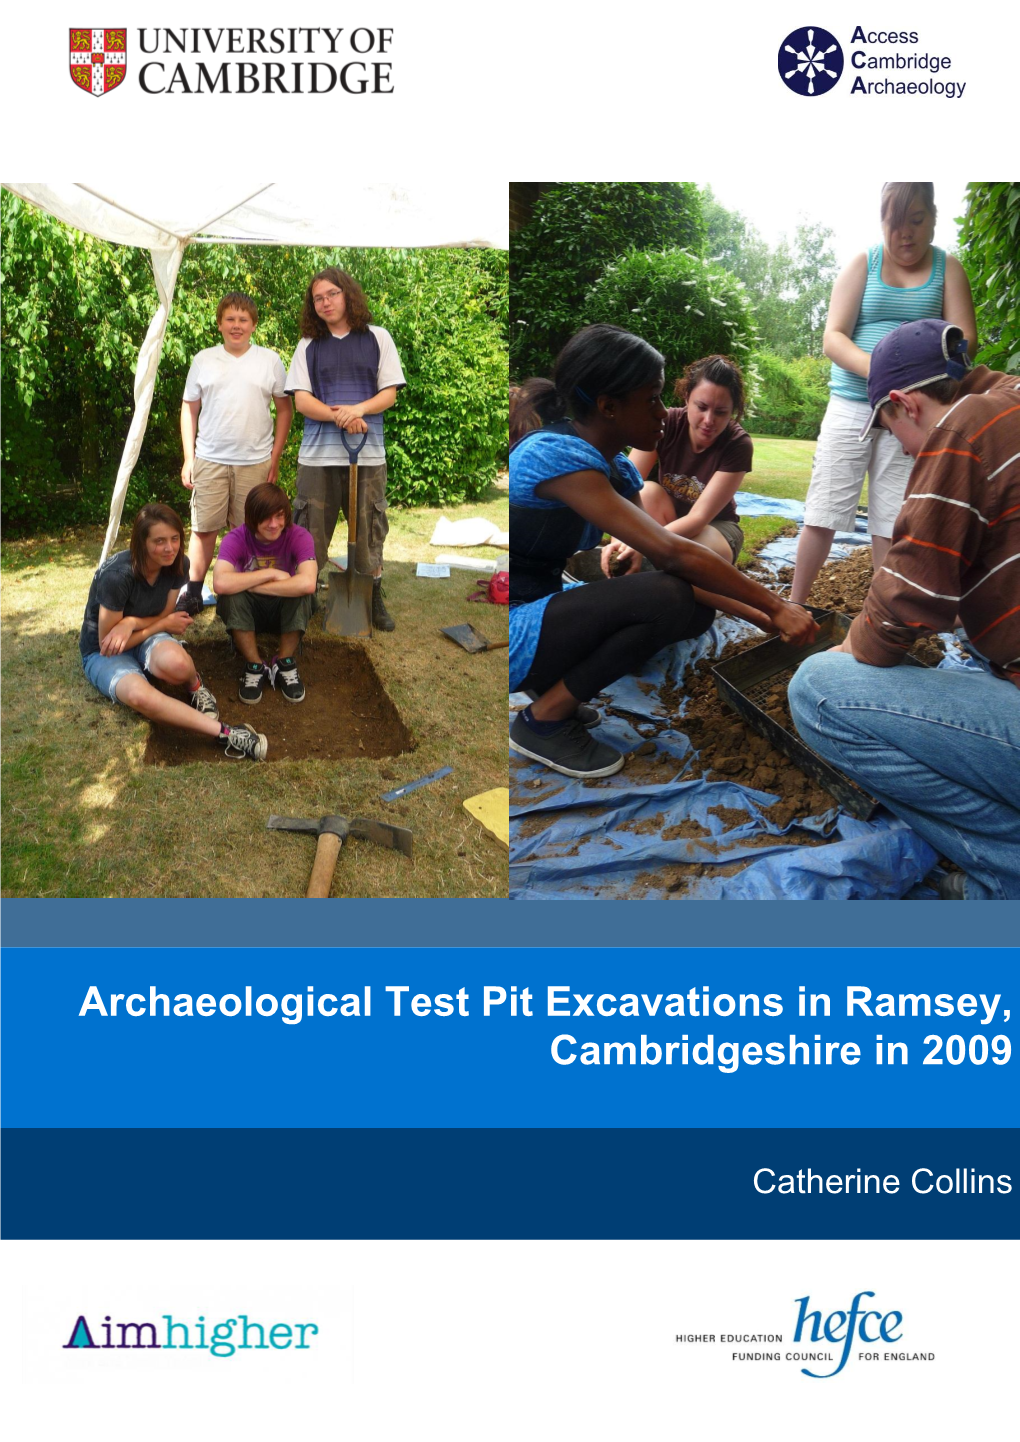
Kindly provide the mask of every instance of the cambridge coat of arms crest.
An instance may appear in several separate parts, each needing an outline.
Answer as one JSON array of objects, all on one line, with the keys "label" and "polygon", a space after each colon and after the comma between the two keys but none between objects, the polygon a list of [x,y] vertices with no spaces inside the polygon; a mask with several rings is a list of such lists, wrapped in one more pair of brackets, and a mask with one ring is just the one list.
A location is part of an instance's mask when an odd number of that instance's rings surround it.
[{"label": "cambridge coat of arms crest", "polygon": [[126,74],[126,28],[71,28],[70,33],[70,74],[75,85],[95,96],[101,96],[121,84]]}]

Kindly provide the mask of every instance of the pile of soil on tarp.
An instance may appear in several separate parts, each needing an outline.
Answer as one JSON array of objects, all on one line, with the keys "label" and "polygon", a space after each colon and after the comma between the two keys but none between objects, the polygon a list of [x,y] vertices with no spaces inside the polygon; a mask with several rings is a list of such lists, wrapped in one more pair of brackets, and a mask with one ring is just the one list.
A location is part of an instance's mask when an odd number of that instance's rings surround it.
[{"label": "pile of soil on tarp", "polygon": [[[703,658],[685,677],[681,691],[659,693],[670,712],[678,709],[686,701],[683,715],[677,715],[673,724],[687,735],[699,755],[684,769],[684,779],[730,780],[747,788],[776,794],[779,798],[770,809],[770,819],[782,829],[795,820],[822,814],[837,805],[833,798],[731,710],[717,693],[712,669],[720,657]],[[727,645],[722,657],[733,655],[761,642],[756,638]],[[779,694],[772,712],[779,719]],[[783,725],[790,725],[788,711]],[[746,823],[747,816],[742,814],[740,824]],[[785,708],[785,693],[780,702]]]},{"label": "pile of soil on tarp", "polygon": [[[795,824],[837,808],[836,799],[748,725],[719,696],[711,669],[720,661],[761,644],[764,638],[758,633],[727,645],[720,655],[704,658],[685,674],[679,688],[659,687],[658,698],[667,712],[662,718],[640,720],[620,712],[644,738],[625,758],[626,778],[639,786],[671,779],[679,771],[681,780],[729,780],[747,788],[777,795],[767,814],[779,829],[790,827],[781,844],[813,847],[825,844],[828,837]],[[657,830],[667,840],[686,839],[720,859],[713,861],[678,862],[636,877],[628,896],[637,899],[652,891],[680,900],[703,877],[732,877],[752,862],[746,855],[725,862],[729,831],[746,825],[751,814],[737,807],[712,807],[726,829],[716,838],[691,817],[676,825],[664,813],[620,827],[643,834]],[[844,560],[828,564],[819,575],[809,599],[812,605],[853,617],[861,611],[872,579],[871,552],[862,546]],[[793,730],[785,692],[794,669],[773,679],[763,707],[784,729]],[[656,748],[653,738],[667,728],[686,734],[698,755],[684,762]],[[928,665],[937,665],[946,650],[938,637],[928,637],[914,647],[913,654]],[[778,842],[773,834],[741,839],[740,848],[769,848]],[[792,568],[784,568],[773,584],[791,580]],[[610,783],[595,780],[582,783],[594,792]],[[522,831],[526,836],[549,824],[546,812],[533,830]],[[551,774],[550,785],[563,784]],[[531,780],[529,787],[546,786]]]}]

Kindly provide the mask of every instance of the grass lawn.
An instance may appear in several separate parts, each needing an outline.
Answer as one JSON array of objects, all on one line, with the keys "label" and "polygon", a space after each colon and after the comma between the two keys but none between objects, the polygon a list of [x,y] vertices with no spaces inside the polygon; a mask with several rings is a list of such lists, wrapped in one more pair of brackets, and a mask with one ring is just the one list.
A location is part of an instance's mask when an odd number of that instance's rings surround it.
[{"label": "grass lawn", "polygon": [[[143,764],[149,723],[93,691],[81,672],[77,638],[87,592],[103,541],[100,527],[6,542],[1,550],[4,704],[2,895],[28,897],[303,897],[314,849],[311,839],[265,831],[270,813],[312,817],[331,812],[387,820],[414,831],[414,861],[365,841],[351,841],[341,852],[331,893],[337,897],[506,897],[508,852],[462,808],[463,799],[507,783],[506,649],[471,656],[439,634],[439,626],[471,621],[491,640],[506,639],[507,608],[466,603],[475,577],[455,570],[449,580],[418,580],[414,564],[439,554],[427,544],[437,518],[482,515],[508,528],[508,492],[494,486],[483,501],[443,510],[391,510],[386,572],[387,603],[397,622],[396,632],[363,643],[380,679],[413,737],[414,749],[394,757],[331,762],[313,759],[255,763],[222,759],[171,767]],[[271,738],[273,695],[249,710],[233,695],[219,695],[221,714],[230,722],[251,721]],[[448,764],[454,774],[395,803],[382,802],[379,794]],[[228,639],[213,611],[208,608],[191,629],[194,639]],[[334,647],[339,668],[348,643],[321,633],[317,616],[309,632],[309,646]],[[345,555],[346,538],[341,532],[330,550]],[[462,552],[495,558],[491,547]],[[122,531],[117,548],[127,547],[129,532]]]}]

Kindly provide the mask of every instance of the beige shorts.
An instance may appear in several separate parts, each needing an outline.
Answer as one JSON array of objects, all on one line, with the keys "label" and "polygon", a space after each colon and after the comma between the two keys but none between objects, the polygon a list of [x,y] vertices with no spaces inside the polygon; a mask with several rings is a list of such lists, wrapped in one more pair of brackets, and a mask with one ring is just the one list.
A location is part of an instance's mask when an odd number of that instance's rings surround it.
[{"label": "beige shorts", "polygon": [[268,479],[270,460],[250,465],[228,465],[195,458],[192,475],[193,487],[191,495],[191,523],[193,531],[208,533],[223,531],[228,525],[231,529],[243,524],[245,500],[250,490]]},{"label": "beige shorts", "polygon": [[853,532],[864,481],[868,477],[868,515],[870,535],[891,538],[914,461],[903,453],[901,444],[886,429],[875,431],[862,442],[859,434],[870,413],[869,405],[832,394],[820,430],[805,507],[804,524],[836,531]]}]

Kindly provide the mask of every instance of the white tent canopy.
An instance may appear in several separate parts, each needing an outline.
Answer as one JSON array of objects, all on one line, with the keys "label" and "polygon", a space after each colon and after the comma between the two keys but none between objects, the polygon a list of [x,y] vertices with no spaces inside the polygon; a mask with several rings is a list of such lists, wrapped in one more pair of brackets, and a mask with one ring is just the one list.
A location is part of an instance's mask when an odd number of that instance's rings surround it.
[{"label": "white tent canopy", "polygon": [[134,384],[135,408],[117,473],[101,560],[108,556],[119,530],[127,488],[144,436],[177,275],[188,243],[220,243],[363,247],[508,246],[508,224],[505,186],[452,188],[447,181],[429,189],[377,184],[344,184],[322,196],[310,197],[308,181],[261,185],[196,182],[189,178],[185,184],[159,179],[108,185],[4,183],[7,189],[73,227],[114,243],[149,249],[159,301],[139,353]]}]

